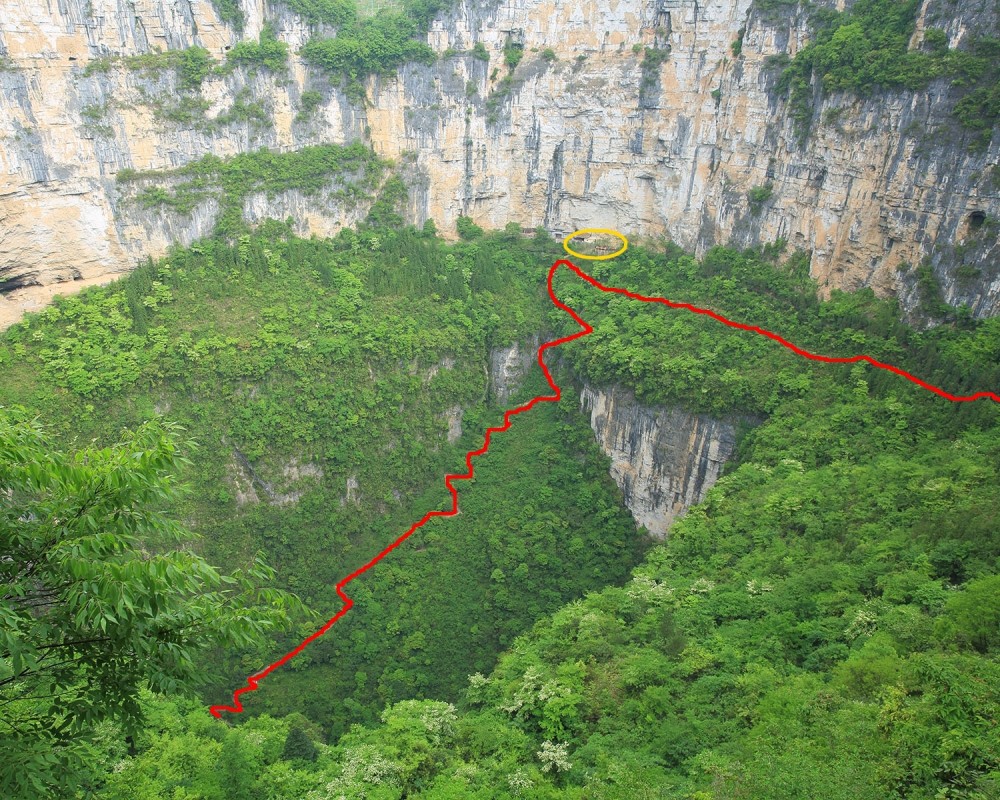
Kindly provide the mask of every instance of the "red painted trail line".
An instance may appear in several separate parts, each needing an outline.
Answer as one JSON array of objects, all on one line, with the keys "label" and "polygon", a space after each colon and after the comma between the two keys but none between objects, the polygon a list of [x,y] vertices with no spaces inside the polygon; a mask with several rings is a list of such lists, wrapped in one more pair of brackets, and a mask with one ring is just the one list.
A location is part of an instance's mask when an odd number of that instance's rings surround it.
[{"label": "red painted trail line", "polygon": [[538,348],[538,362],[554,394],[537,396],[527,403],[505,411],[503,425],[487,428],[482,447],[465,454],[466,473],[445,475],[445,484],[452,498],[451,509],[428,512],[398,538],[369,561],[338,582],[334,588],[345,605],[320,628],[275,662],[247,678],[246,685],[233,692],[233,705],[214,705],[208,710],[218,719],[224,711],[239,713],[244,710],[239,696],[258,689],[259,682],[300,653],[311,643],[329,631],[354,605],[344,591],[346,585],[369,570],[431,519],[437,517],[450,517],[458,514],[458,494],[453,482],[474,478],[472,459],[488,452],[493,434],[510,429],[512,418],[544,402],[557,402],[561,397],[561,389],[554,381],[543,357],[544,351],[591,334],[593,328],[574,311],[556,297],[553,287],[553,276],[560,266],[565,266],[586,282],[603,292],[622,295],[642,302],[655,303],[709,317],[731,328],[753,332],[771,339],[800,356],[815,361],[838,364],[865,362],[877,368],[892,372],[927,390],[953,402],[968,402],[987,398],[1000,404],[1000,394],[984,391],[968,395],[953,395],[895,366],[878,361],[866,354],[849,357],[831,357],[810,353],[768,330],[736,322],[708,309],[659,297],[646,296],[623,289],[604,285],[567,260],[559,260],[552,265],[547,276],[547,292],[553,304],[570,315],[582,329],[577,333],[544,343]]}]

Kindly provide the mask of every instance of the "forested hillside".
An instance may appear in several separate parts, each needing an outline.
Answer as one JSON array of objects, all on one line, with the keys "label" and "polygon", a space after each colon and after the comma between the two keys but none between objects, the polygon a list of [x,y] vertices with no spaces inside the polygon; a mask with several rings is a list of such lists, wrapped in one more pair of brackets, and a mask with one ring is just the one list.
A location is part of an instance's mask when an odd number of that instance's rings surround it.
[{"label": "forested hillside", "polygon": [[[214,721],[206,709],[340,608],[331,585],[391,541],[426,510],[447,505],[442,480],[501,415],[488,381],[489,353],[516,340],[573,332],[575,324],[546,301],[543,280],[560,250],[546,235],[488,234],[464,223],[465,241],[448,247],[427,229],[345,231],[333,240],[300,240],[276,222],[235,242],[203,241],[146,266],[117,284],[60,301],[7,332],[0,343],[0,405],[14,426],[35,415],[61,449],[102,446],[156,418],[184,426],[183,460],[172,467],[190,491],[139,498],[199,534],[197,554],[228,571],[266,558],[276,587],[297,594],[313,615],[285,600],[296,629],[205,644],[198,670],[197,698],[183,699],[161,680],[137,699],[146,721],[136,729],[128,716],[73,728],[72,790],[53,790],[43,734],[27,750],[16,726],[2,732],[40,782],[7,784],[13,795],[130,798],[738,798],[991,798],[1000,792],[1000,753],[994,732],[1000,712],[999,409],[989,401],[956,405],[870,367],[810,364],[765,339],[688,313],[602,294],[562,269],[555,278],[556,293],[594,326],[594,333],[551,355],[565,398],[519,417],[479,463],[475,481],[461,487],[461,515],[429,524],[351,588],[356,607],[325,637],[246,697],[248,712]],[[1000,386],[1000,323],[953,313],[954,323],[921,332],[898,323],[898,309],[866,292],[819,301],[802,259],[779,244],[761,251],[713,250],[700,262],[669,244],[639,248],[590,270],[605,283],[703,305],[827,355],[871,354],[957,393]],[[655,548],[633,527],[575,399],[581,383],[630,386],[641,400],[714,413],[739,412],[762,422],[743,436],[737,464]],[[4,652],[0,702],[10,703],[21,688]],[[256,567],[245,591],[271,584],[270,572]],[[545,389],[535,374],[519,390],[524,398]]]}]

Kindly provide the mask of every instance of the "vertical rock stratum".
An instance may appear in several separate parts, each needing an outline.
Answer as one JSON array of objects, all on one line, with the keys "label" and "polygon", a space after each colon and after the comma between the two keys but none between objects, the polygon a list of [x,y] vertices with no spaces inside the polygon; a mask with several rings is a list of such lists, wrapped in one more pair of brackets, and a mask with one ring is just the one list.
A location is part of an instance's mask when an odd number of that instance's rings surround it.
[{"label": "vertical rock stratum", "polygon": [[601,449],[611,458],[611,474],[623,493],[625,503],[638,525],[643,525],[655,538],[664,538],[671,524],[691,506],[703,500],[706,493],[718,479],[725,463],[733,455],[736,445],[736,428],[733,422],[690,413],[678,408],[647,407],[639,403],[631,393],[619,387],[600,389],[586,386],[581,393],[581,407],[590,413],[592,426]]},{"label": "vertical rock stratum", "polygon": [[[8,324],[55,293],[112,278],[144,257],[210,233],[219,210],[218,197],[207,196],[182,211],[137,202],[138,190],[173,180],[167,175],[126,182],[115,180],[123,170],[168,170],[211,154],[224,158],[264,147],[288,153],[312,144],[366,142],[381,156],[393,158],[409,186],[407,218],[418,224],[431,217],[447,232],[461,213],[490,228],[514,221],[564,234],[583,226],[615,227],[634,237],[668,236],[697,252],[726,241],[742,246],[781,239],[812,253],[811,271],[825,289],[871,287],[881,295],[897,294],[907,310],[919,302],[912,266],[928,259],[949,303],[967,303],[978,317],[1000,311],[996,226],[983,224],[1000,217],[1000,139],[976,150],[949,115],[955,98],[945,78],[920,91],[882,91],[866,98],[827,93],[815,107],[809,137],[799,137],[785,101],[775,91],[774,56],[793,55],[809,41],[808,15],[796,4],[760,12],[751,0],[515,0],[506,3],[461,1],[432,25],[426,40],[440,56],[434,65],[405,65],[394,76],[370,78],[367,103],[356,102],[294,55],[316,31],[280,2],[246,0],[242,35],[220,22],[209,0],[0,0],[0,325]],[[109,58],[203,45],[220,63],[237,40],[256,38],[267,21],[294,52],[285,75],[243,68],[207,77],[186,106],[178,105],[178,74]],[[366,210],[335,197],[274,190],[245,197],[242,211],[248,220],[291,217],[299,231],[328,234],[363,217]],[[951,45],[997,28],[997,11],[987,0],[952,5],[928,0],[921,5],[914,47],[931,24],[944,31]],[[300,112],[304,91],[319,92],[323,102],[307,119]],[[509,74],[502,53],[510,45],[523,45],[523,58]],[[470,54],[477,42],[486,47],[489,63]]]}]

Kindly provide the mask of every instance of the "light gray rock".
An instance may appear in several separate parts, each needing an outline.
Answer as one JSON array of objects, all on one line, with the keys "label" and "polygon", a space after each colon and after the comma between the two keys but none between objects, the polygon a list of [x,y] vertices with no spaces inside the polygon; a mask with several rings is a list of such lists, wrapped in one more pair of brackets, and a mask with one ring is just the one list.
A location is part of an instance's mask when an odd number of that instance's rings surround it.
[{"label": "light gray rock", "polygon": [[654,538],[664,539],[672,523],[691,506],[703,500],[707,491],[718,479],[725,463],[733,454],[736,444],[736,429],[733,422],[692,414],[676,408],[650,407],[638,403],[632,393],[620,388],[600,389],[585,386],[581,394],[581,407],[590,413],[591,425],[601,449],[611,458],[611,475],[623,492],[625,503],[638,525],[645,527]]},{"label": "light gray rock", "polygon": [[537,362],[537,353],[540,341],[538,336],[533,336],[523,343],[516,342],[507,347],[493,349],[490,354],[489,377],[490,397],[499,405],[504,406],[512,394],[519,389],[527,373]]}]

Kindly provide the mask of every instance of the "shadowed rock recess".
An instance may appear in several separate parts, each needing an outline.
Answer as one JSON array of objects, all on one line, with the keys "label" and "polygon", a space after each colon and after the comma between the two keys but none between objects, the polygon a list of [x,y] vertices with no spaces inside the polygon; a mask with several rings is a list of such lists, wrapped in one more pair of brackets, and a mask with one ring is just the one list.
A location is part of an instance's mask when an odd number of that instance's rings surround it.
[{"label": "shadowed rock recess", "polygon": [[[297,56],[315,27],[280,3],[245,2],[242,34],[219,20],[211,2],[78,0],[6,2],[0,52],[0,326],[62,292],[110,279],[145,257],[212,232],[221,207],[219,195],[207,192],[182,209],[137,201],[142,191],[178,180],[170,176],[119,181],[121,170],[174,170],[209,155],[226,158],[264,148],[290,153],[315,144],[365,142],[381,157],[393,159],[409,190],[405,214],[416,225],[431,217],[448,233],[462,213],[484,226],[501,227],[511,220],[563,234],[584,226],[614,227],[628,234],[666,235],[696,252],[723,241],[742,246],[781,239],[812,253],[811,271],[825,290],[871,286],[881,295],[898,294],[906,310],[921,299],[912,266],[928,260],[947,303],[967,303],[976,317],[1000,310],[996,230],[982,222],[1000,217],[997,138],[978,148],[951,115],[956,99],[947,77],[918,90],[880,90],[864,97],[826,91],[812,109],[808,137],[799,135],[787,93],[778,92],[779,64],[811,40],[809,15],[801,4],[676,0],[460,2],[432,22],[425,39],[439,57],[433,65],[405,64],[395,74],[367,79],[367,104],[354,100]],[[196,89],[182,89],[178,70],[141,67],[132,56],[201,45],[218,64],[240,39],[256,39],[267,22],[291,51],[285,73],[243,66],[206,76]],[[370,204],[323,192],[271,189],[241,198],[241,213],[249,220],[291,217],[300,233],[329,234],[364,217]],[[958,4],[921,3],[911,48],[921,48],[925,30],[943,31],[949,47],[996,30],[996,9],[984,0]],[[504,64],[504,46],[523,44],[523,57],[511,72]],[[485,48],[489,62],[471,55],[474,44]],[[303,114],[305,92],[318,106]]]}]

